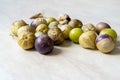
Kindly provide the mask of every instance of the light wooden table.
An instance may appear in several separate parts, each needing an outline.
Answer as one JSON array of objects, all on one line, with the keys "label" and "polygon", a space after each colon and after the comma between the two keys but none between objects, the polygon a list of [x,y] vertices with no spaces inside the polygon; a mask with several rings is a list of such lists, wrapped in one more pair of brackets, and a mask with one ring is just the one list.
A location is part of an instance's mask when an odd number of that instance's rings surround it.
[{"label": "light wooden table", "polygon": [[[120,0],[0,0],[0,80],[120,80]],[[23,19],[28,23],[32,21],[28,18],[35,14],[39,12],[43,12],[46,17],[53,16],[57,18],[60,13],[65,13],[69,14],[71,18],[76,18],[81,20],[84,24],[88,23],[92,23],[95,25],[99,22],[103,21],[109,23],[113,29],[117,30],[118,38],[116,46],[116,47],[112,53],[110,54],[104,54],[96,50],[92,50],[84,49],[79,45],[75,44],[71,42],[65,42],[63,45],[55,47],[51,55],[47,55],[47,56],[39,54],[38,52],[33,50],[31,51],[26,51],[22,49],[18,46],[17,41],[10,36],[9,37],[10,30],[10,26],[14,21],[18,20]]]}]

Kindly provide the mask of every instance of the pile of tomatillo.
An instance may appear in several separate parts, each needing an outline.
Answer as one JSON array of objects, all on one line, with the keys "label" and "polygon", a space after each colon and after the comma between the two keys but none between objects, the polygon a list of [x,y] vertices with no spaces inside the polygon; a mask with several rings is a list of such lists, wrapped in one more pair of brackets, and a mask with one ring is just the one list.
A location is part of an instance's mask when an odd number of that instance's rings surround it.
[{"label": "pile of tomatillo", "polygon": [[111,28],[112,27],[108,24],[104,22],[99,22],[95,27],[94,25],[90,23],[86,24],[83,25],[82,21],[81,21],[78,19],[71,19],[68,14],[60,14],[57,19],[53,17],[45,17],[40,13],[31,17],[32,20],[30,24],[28,24],[23,20],[19,20],[15,22],[11,25],[11,31],[12,35],[16,36],[17,37],[17,41],[20,47],[24,49],[25,50],[29,50],[33,48],[35,48],[39,53],[43,54],[47,54],[51,53],[54,48],[54,45],[58,45],[56,46],[62,45],[65,40],[70,40],[75,43],[80,44],[83,48],[95,50],[98,49],[100,52],[105,53],[109,53],[114,50],[116,41],[117,41],[117,34],[115,30]]}]

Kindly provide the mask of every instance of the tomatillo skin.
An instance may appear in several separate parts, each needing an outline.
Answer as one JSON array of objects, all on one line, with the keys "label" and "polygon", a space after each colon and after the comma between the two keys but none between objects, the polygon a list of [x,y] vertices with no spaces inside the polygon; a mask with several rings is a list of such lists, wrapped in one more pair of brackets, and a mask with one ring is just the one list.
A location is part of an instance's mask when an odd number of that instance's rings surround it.
[{"label": "tomatillo skin", "polygon": [[69,32],[69,36],[70,40],[74,42],[74,43],[78,43],[79,42],[79,38],[80,36],[83,32],[83,30],[79,28],[74,28]]},{"label": "tomatillo skin", "polygon": [[96,45],[99,51],[103,52],[104,53],[109,53],[114,49],[115,45],[114,41],[111,36],[110,36],[106,34],[102,34],[104,35],[99,35],[96,39]]},{"label": "tomatillo skin", "polygon": [[71,19],[68,14],[64,13],[63,13],[58,16],[58,20],[60,24],[68,24],[68,23]]},{"label": "tomatillo skin", "polygon": [[54,21],[52,22],[47,26],[50,28],[54,28],[58,27],[59,22],[58,21]]},{"label": "tomatillo skin", "polygon": [[36,50],[40,53],[44,55],[49,54],[51,51],[52,53],[53,47],[54,49],[54,44],[52,40],[49,36],[45,35],[41,35],[37,37],[34,44]]},{"label": "tomatillo skin", "polygon": [[35,35],[33,33],[29,32],[25,32],[19,35],[18,36],[18,40],[17,40],[20,47],[24,49],[25,50],[26,50],[30,49],[34,47],[35,37]]},{"label": "tomatillo skin", "polygon": [[47,21],[43,18],[37,18],[31,22],[30,26],[35,29],[36,29],[38,25],[42,24],[46,24],[47,26]]},{"label": "tomatillo skin", "polygon": [[69,33],[72,29],[70,25],[66,24],[64,25],[60,25],[59,27],[61,30],[63,34],[64,39],[69,39]]},{"label": "tomatillo skin", "polygon": [[41,24],[37,26],[39,27],[36,28],[36,32],[42,32],[47,34],[47,33],[49,29],[47,25],[45,24]]},{"label": "tomatillo skin", "polygon": [[82,21],[81,21],[78,19],[73,19],[67,24],[69,25],[73,28],[81,28],[83,25]]},{"label": "tomatillo skin", "polygon": [[115,30],[114,29],[106,28],[108,29],[103,29],[99,34],[99,35],[106,34],[107,34],[113,38],[115,42],[117,39],[117,34]]},{"label": "tomatillo skin", "polygon": [[20,27],[17,32],[17,34],[18,36],[22,34],[22,33],[29,32],[33,33],[34,34],[35,33],[35,29],[29,26],[30,25],[27,25]]},{"label": "tomatillo skin", "polygon": [[82,26],[82,30],[85,32],[90,31],[96,31],[96,29],[94,25],[90,23],[87,24]]},{"label": "tomatillo skin", "polygon": [[63,43],[64,41],[63,33],[62,33],[61,29],[57,28],[50,28],[48,32],[48,36],[53,40],[55,45],[59,45]]},{"label": "tomatillo skin", "polygon": [[102,31],[103,29],[110,28],[111,28],[109,24],[104,22],[99,22],[96,26],[96,31],[99,35],[100,31]]},{"label": "tomatillo skin", "polygon": [[95,31],[88,31],[86,32],[85,32],[82,34],[81,35],[79,38],[79,43],[83,48],[90,49],[96,49],[96,46],[95,41],[97,36]]},{"label": "tomatillo skin", "polygon": [[48,26],[51,22],[56,21],[58,21],[53,17],[50,17],[46,19]]},{"label": "tomatillo skin", "polygon": [[17,20],[19,21],[15,21],[11,26],[11,31],[13,35],[18,36],[17,34],[19,27],[20,29],[23,25],[24,26],[28,24],[23,20]]}]

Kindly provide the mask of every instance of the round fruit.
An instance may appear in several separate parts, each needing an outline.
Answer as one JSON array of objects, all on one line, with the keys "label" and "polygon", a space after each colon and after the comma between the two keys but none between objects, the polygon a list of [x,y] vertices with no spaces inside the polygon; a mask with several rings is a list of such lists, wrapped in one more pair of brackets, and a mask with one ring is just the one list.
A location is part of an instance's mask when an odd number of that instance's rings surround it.
[{"label": "round fruit", "polygon": [[27,25],[25,21],[23,20],[19,20],[15,22],[11,25],[11,31],[13,35],[17,36],[18,29],[23,26]]},{"label": "round fruit", "polygon": [[69,37],[69,33],[71,30],[72,29],[70,25],[66,24],[58,26],[61,30],[63,34],[64,39],[68,39]]},{"label": "round fruit", "polygon": [[33,33],[29,32],[25,32],[19,35],[18,36],[18,43],[20,47],[26,50],[26,49],[30,49],[34,47],[35,35]]},{"label": "round fruit", "polygon": [[68,14],[64,13],[63,13],[59,15],[58,20],[60,24],[67,24],[71,19]]},{"label": "round fruit", "polygon": [[96,26],[96,32],[99,34],[100,31],[107,28],[111,28],[110,25],[104,22],[99,22]]},{"label": "round fruit", "polygon": [[47,25],[45,24],[42,24],[38,25],[38,27],[36,29],[37,32],[42,32],[47,34],[47,33],[49,29]]},{"label": "round fruit", "polygon": [[58,21],[55,21],[51,22],[48,26],[49,28],[53,28],[58,27],[59,22]]},{"label": "round fruit", "polygon": [[48,25],[52,22],[57,20],[53,17],[50,17],[46,19]]},{"label": "round fruit", "polygon": [[90,31],[96,31],[96,29],[94,25],[90,23],[87,24],[82,26],[82,30],[85,32]]},{"label": "round fruit", "polygon": [[27,25],[20,27],[17,32],[17,34],[18,36],[22,34],[22,33],[29,32],[33,33],[34,34],[35,33],[35,29],[34,29],[28,25]]},{"label": "round fruit", "polygon": [[117,38],[117,34],[115,30],[107,28],[108,29],[103,29],[100,33],[100,35],[105,34],[107,34],[111,36],[114,40],[115,42]]},{"label": "round fruit", "polygon": [[36,29],[38,25],[42,24],[46,24],[47,26],[47,21],[43,18],[37,18],[31,22],[30,26],[35,29]]},{"label": "round fruit", "polygon": [[34,43],[35,47],[35,49],[40,53],[45,55],[48,54],[53,50],[54,46],[52,39],[48,36],[46,35],[41,35],[37,37],[35,41],[35,45]]},{"label": "round fruit", "polygon": [[84,48],[92,49],[96,49],[95,41],[97,36],[95,31],[86,31],[88,32],[84,32],[79,38],[79,44]]},{"label": "round fruit", "polygon": [[48,32],[48,36],[53,40],[55,45],[58,45],[63,43],[64,41],[64,39],[62,31],[58,28],[50,28]]},{"label": "round fruit", "polygon": [[68,24],[69,25],[73,28],[80,28],[84,25],[83,24],[80,20],[76,19],[72,19]]},{"label": "round fruit", "polygon": [[114,41],[113,41],[112,37],[106,34],[103,34],[99,36],[96,38],[96,45],[98,49],[99,50],[104,53],[108,53],[112,51],[114,49],[115,45]]},{"label": "round fruit", "polygon": [[79,41],[79,37],[83,32],[83,30],[79,28],[74,28],[70,31],[69,36],[70,40],[76,43],[80,42]]}]

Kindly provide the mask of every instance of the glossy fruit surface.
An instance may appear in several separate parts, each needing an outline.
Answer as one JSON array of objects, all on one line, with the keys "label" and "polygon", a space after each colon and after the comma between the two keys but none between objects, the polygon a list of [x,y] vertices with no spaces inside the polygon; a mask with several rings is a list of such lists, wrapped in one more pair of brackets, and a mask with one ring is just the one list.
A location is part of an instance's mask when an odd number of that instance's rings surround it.
[{"label": "glossy fruit surface", "polygon": [[100,35],[105,34],[107,34],[111,36],[114,40],[115,42],[117,38],[117,34],[115,30],[111,29],[103,29],[100,33]]},{"label": "glossy fruit surface", "polygon": [[110,25],[104,22],[99,22],[96,26],[96,32],[99,34],[100,31],[107,28],[111,28]]},{"label": "glossy fruit surface", "polygon": [[35,45],[34,43],[35,47],[35,49],[40,53],[46,55],[44,54],[48,54],[53,50],[54,46],[52,45],[54,45],[52,40],[49,36],[45,35],[41,35],[37,37],[35,41]]},{"label": "glossy fruit surface", "polygon": [[99,51],[103,52],[104,53],[109,53],[114,49],[115,45],[114,41],[111,36],[110,36],[107,34],[101,34],[103,35],[99,35],[96,39],[96,45]]},{"label": "glossy fruit surface", "polygon": [[74,28],[70,31],[69,36],[70,40],[76,43],[80,42],[79,41],[79,37],[83,32],[83,30],[79,28]]}]

